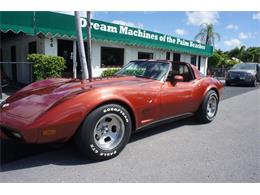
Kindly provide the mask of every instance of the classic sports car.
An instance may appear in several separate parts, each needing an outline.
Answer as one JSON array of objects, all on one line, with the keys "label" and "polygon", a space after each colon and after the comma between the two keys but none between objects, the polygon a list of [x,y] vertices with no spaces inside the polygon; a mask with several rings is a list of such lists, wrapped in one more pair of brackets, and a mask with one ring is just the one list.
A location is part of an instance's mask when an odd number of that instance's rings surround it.
[{"label": "classic sports car", "polygon": [[9,138],[29,143],[42,143],[65,142],[72,138],[74,138],[79,149],[88,157],[97,160],[104,160],[112,158],[119,154],[128,142],[131,133],[143,129],[148,126],[156,123],[172,119],[178,119],[196,115],[199,120],[205,123],[210,122],[215,118],[217,112],[220,95],[222,94],[223,86],[219,81],[211,77],[205,77],[197,70],[195,66],[185,63],[160,60],[138,60],[132,61],[126,65],[112,77],[102,78],[96,78],[89,82],[88,80],[68,79],[51,79],[35,82],[20,90],[1,104],[0,124],[2,133]]}]

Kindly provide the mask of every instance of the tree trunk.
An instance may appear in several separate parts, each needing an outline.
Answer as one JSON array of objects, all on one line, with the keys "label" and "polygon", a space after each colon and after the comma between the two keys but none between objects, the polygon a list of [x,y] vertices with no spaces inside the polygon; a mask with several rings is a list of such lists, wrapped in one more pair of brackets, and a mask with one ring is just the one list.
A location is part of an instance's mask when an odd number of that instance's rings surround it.
[{"label": "tree trunk", "polygon": [[75,11],[75,20],[77,36],[77,41],[79,52],[79,56],[81,65],[83,72],[82,79],[87,79],[88,77],[87,65],[85,53],[83,38],[82,33],[81,23],[80,16],[78,11]]},{"label": "tree trunk", "polygon": [[87,60],[88,70],[89,76],[89,80],[92,81],[92,71],[91,56],[91,24],[90,11],[87,11]]}]

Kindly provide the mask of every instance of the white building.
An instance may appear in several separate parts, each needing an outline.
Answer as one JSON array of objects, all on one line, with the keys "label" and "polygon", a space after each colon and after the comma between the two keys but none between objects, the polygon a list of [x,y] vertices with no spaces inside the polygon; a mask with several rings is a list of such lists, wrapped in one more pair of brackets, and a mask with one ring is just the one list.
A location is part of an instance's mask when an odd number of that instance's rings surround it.
[{"label": "white building", "polygon": [[[67,64],[67,68],[64,73],[65,76],[72,76],[73,56],[76,52],[75,31],[75,25],[73,16],[50,12],[0,12],[2,21],[0,28],[1,32],[0,59],[1,62],[13,62],[11,63],[2,63],[3,72],[10,78],[21,83],[28,83],[32,81],[31,70],[31,65],[27,63],[18,63],[21,62],[26,62],[27,55],[30,53],[40,53],[50,55],[56,55],[64,57]],[[101,21],[92,20],[92,51],[91,49],[93,76],[100,76],[103,70],[112,67],[120,67],[132,60],[141,59],[167,59],[175,61],[181,61],[190,63],[196,65],[202,73],[206,73],[207,69],[207,60],[208,56],[212,55],[213,49],[211,46],[205,45],[191,41],[141,29],[119,25]],[[82,17],[82,25],[84,28],[86,21]],[[83,27],[83,34],[86,39],[86,31]],[[80,65],[77,70],[80,71]]]}]

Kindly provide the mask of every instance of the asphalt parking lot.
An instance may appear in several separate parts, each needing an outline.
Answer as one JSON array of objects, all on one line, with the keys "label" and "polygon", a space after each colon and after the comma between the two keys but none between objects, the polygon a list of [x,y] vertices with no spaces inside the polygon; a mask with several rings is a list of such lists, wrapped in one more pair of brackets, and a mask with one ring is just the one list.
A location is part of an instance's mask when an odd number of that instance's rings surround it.
[{"label": "asphalt parking lot", "polygon": [[19,144],[11,141],[1,141],[1,165],[0,182],[260,182],[260,98],[260,85],[256,88],[246,87],[226,87],[224,94],[219,106],[218,116],[211,124],[199,124],[191,119],[186,119],[144,131],[133,135],[130,142],[118,157],[104,162],[92,162],[79,155],[72,143],[68,143],[63,147],[54,149],[47,146],[40,146]]}]

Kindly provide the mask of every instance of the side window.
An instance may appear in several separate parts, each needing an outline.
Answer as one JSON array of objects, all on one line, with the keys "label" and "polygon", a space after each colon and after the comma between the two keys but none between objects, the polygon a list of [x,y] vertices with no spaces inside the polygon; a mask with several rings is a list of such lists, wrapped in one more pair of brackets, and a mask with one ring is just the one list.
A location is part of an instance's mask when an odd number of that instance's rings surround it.
[{"label": "side window", "polygon": [[183,64],[173,64],[172,68],[172,72],[171,74],[172,76],[177,75],[179,75],[183,76],[184,80],[184,82],[188,82],[192,80],[193,80],[193,78],[192,74],[189,69],[187,65]]}]

